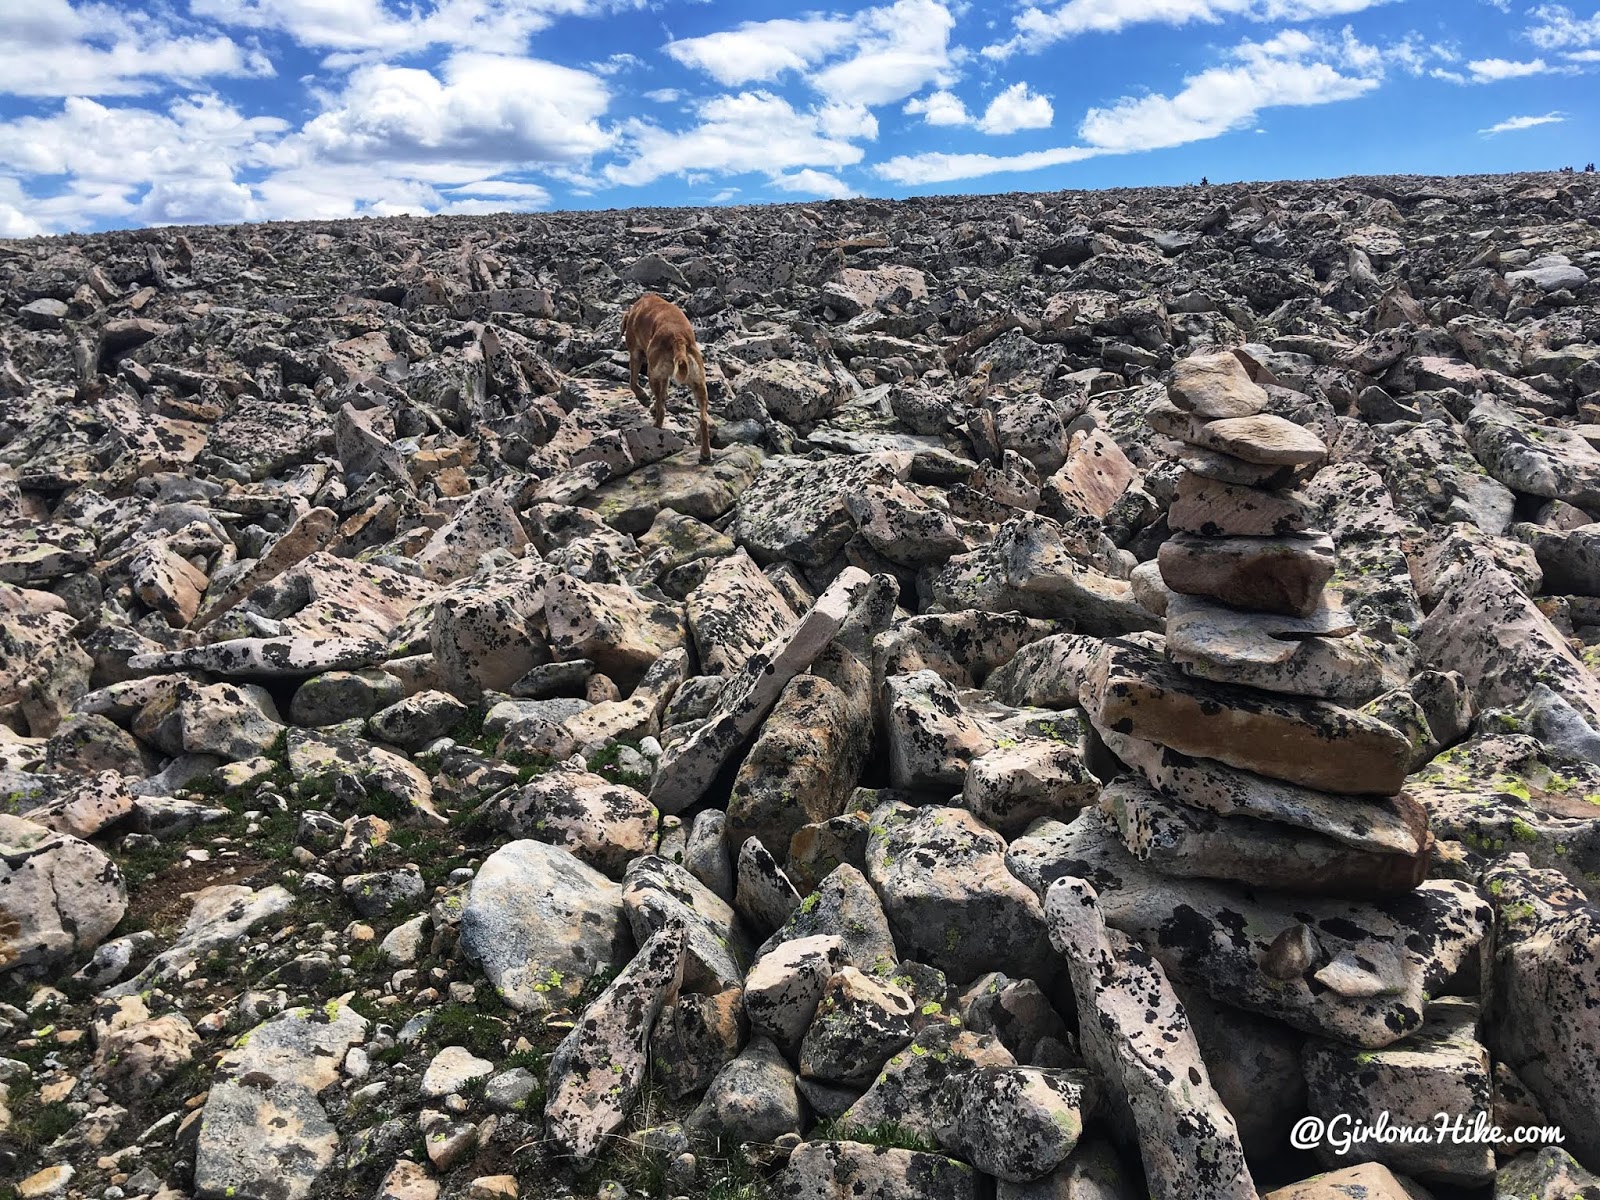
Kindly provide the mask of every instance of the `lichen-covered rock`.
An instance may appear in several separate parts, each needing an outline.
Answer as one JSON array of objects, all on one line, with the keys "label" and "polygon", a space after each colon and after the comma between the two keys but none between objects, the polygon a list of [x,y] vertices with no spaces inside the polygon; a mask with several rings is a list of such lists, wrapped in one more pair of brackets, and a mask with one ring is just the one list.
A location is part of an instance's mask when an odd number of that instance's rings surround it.
[{"label": "lichen-covered rock", "polygon": [[1063,1163],[1077,1145],[1086,1118],[1091,1115],[1097,1095],[1096,1086],[1087,1072],[1012,1066],[980,1066],[960,1079],[954,1110],[937,1132],[942,1145],[986,1173],[1011,1182],[1028,1182],[1042,1178]]},{"label": "lichen-covered rock", "polygon": [[670,924],[679,928],[684,944],[685,961],[682,972],[686,988],[712,994],[743,985],[745,968],[751,957],[749,940],[743,925],[733,908],[703,885],[679,865],[655,854],[635,858],[627,865],[621,898],[636,942],[640,943]]},{"label": "lichen-covered rock", "polygon": [[1172,879],[1148,869],[1128,854],[1105,815],[1090,809],[1070,825],[1043,822],[1008,848],[1007,862],[1014,874],[1042,894],[1064,876],[1090,881],[1107,925],[1144,944],[1173,980],[1200,987],[1217,1001],[1275,1017],[1303,1030],[1369,1049],[1385,1047],[1421,1026],[1425,995],[1438,989],[1465,964],[1475,964],[1490,919],[1490,908],[1471,885],[1451,880],[1430,880],[1411,892],[1374,902],[1344,901],[1274,893],[1213,881]]},{"label": "lichen-covered rock", "polygon": [[654,852],[657,836],[658,814],[641,793],[589,772],[562,767],[546,773],[519,788],[497,795],[480,810],[483,817],[512,838],[529,838],[559,846],[615,879],[620,877],[630,858]]},{"label": "lichen-covered rock", "polygon": [[1045,738],[1030,738],[999,745],[969,762],[962,788],[962,804],[982,821],[1007,838],[1021,834],[1033,820],[1045,817],[1064,818],[1074,809],[1093,803],[1101,791],[1099,782],[1086,767],[1074,745]]},{"label": "lichen-covered rock", "polygon": [[1600,1178],[1588,1171],[1568,1152],[1555,1145],[1535,1152],[1526,1151],[1511,1160],[1497,1172],[1494,1183],[1494,1200],[1575,1200],[1600,1187]]},{"label": "lichen-covered rock", "polygon": [[846,805],[864,768],[871,742],[873,716],[869,679],[865,668],[852,655],[847,665],[841,656],[839,667],[856,686],[843,688],[819,674],[799,675],[789,681],[739,768],[727,808],[728,841],[735,842],[744,837],[757,837],[775,858],[787,860],[791,840],[802,826],[838,816]]},{"label": "lichen-covered rock", "polygon": [[686,1123],[688,1129],[732,1142],[773,1143],[783,1136],[800,1134],[803,1121],[803,1106],[795,1085],[795,1073],[772,1040],[758,1034],[740,1054],[720,1070],[708,1088],[704,1099]]},{"label": "lichen-covered rock", "polygon": [[891,780],[896,787],[947,794],[962,787],[971,763],[994,749],[999,736],[981,719],[964,711],[954,687],[930,670],[886,677],[882,705],[888,740]]},{"label": "lichen-covered rock", "polygon": [[744,991],[745,1007],[752,1029],[770,1037],[783,1047],[796,1048],[813,1018],[828,980],[842,964],[840,938],[824,935],[815,935],[783,942],[757,960],[746,976]]},{"label": "lichen-covered rock", "polygon": [[1536,683],[1548,686],[1593,720],[1600,720],[1600,683],[1575,655],[1563,636],[1510,574],[1481,557],[1447,574],[1437,593],[1437,602],[1422,624],[1416,641],[1426,663],[1438,670],[1460,672],[1480,709],[1519,704]]},{"label": "lichen-covered rock", "polygon": [[704,672],[726,676],[739,668],[768,641],[788,630],[797,619],[774,585],[741,550],[711,565],[702,582],[686,597],[687,619]]},{"label": "lichen-covered rock", "polygon": [[758,957],[764,957],[780,945],[790,941],[818,936],[838,937],[843,962],[870,974],[887,970],[899,959],[884,909],[873,887],[859,869],[847,863],[833,869],[808,896],[804,898],[785,923],[758,951]]},{"label": "lichen-covered rock", "polygon": [[1489,473],[1515,492],[1560,499],[1586,510],[1600,512],[1600,452],[1573,430],[1529,421],[1503,405],[1490,403],[1477,406],[1466,421],[1466,435],[1474,453]]},{"label": "lichen-covered rock", "polygon": [[880,896],[901,953],[939,968],[957,986],[990,969],[1040,979],[1049,978],[1058,967],[1048,941],[1038,898],[1005,868],[1005,842],[964,809],[933,807],[915,808],[891,802],[874,810],[867,854],[867,875]]},{"label": "lichen-covered rock", "polygon": [[660,760],[649,798],[661,811],[672,815],[688,807],[708,789],[717,774],[746,744],[755,729],[770,712],[790,679],[810,665],[832,638],[850,611],[853,593],[871,581],[864,572],[847,567],[792,630],[764,645],[726,684],[708,718],[693,734],[669,747]]},{"label": "lichen-covered rock", "polygon": [[644,941],[635,957],[589,1007],[550,1058],[545,1111],[546,1131],[560,1150],[581,1160],[595,1158],[605,1138],[624,1122],[634,1106],[648,1068],[647,1050],[652,1029],[664,1003],[681,981],[685,961],[682,929],[670,923]]},{"label": "lichen-covered rock", "polygon": [[116,1096],[133,1097],[160,1090],[173,1075],[192,1060],[200,1039],[187,1019],[180,1013],[170,1013],[113,1029],[100,1042],[96,1049],[93,1069],[95,1078]]},{"label": "lichen-covered rock", "polygon": [[[1487,1127],[1493,1124],[1489,1051],[1477,1040],[1478,1005],[1469,1001],[1446,998],[1428,1004],[1421,1030],[1382,1050],[1357,1053],[1346,1046],[1315,1040],[1308,1042],[1303,1053],[1311,1113],[1325,1121],[1350,1120],[1374,1128],[1384,1113],[1395,1128],[1436,1128],[1438,1113]],[[1486,1142],[1432,1139],[1428,1141],[1364,1142],[1352,1144],[1347,1153],[1324,1140],[1315,1150],[1326,1166],[1337,1167],[1360,1161],[1375,1161],[1424,1181],[1470,1188],[1485,1185],[1495,1173],[1494,1148]]]},{"label": "lichen-covered rock", "polygon": [[993,1037],[965,1031],[949,1023],[938,1022],[922,1028],[905,1048],[890,1056],[870,1088],[839,1117],[838,1128],[846,1134],[891,1126],[933,1142],[959,1109],[966,1083],[979,1068],[1013,1066],[1012,1055]]},{"label": "lichen-covered rock", "polygon": [[[1600,924],[1595,907],[1555,871],[1531,869],[1525,857],[1513,854],[1484,873],[1484,883],[1496,910],[1495,956],[1484,1014],[1484,1040],[1498,1059],[1511,1067],[1540,1102],[1551,1122],[1563,1128],[1569,1150],[1586,1162],[1600,1156],[1600,1083],[1591,1066],[1600,1052]],[[1549,1015],[1541,1020],[1528,1019],[1535,1012]]]},{"label": "lichen-covered rock", "polygon": [[780,1200],[852,1200],[866,1195],[876,1200],[921,1200],[935,1195],[943,1200],[978,1200],[982,1178],[970,1165],[936,1154],[841,1141],[811,1141],[797,1147],[774,1185]]},{"label": "lichen-covered rock", "polygon": [[821,566],[842,549],[857,529],[845,497],[871,483],[887,483],[906,477],[910,464],[909,454],[881,454],[827,459],[818,463],[799,459],[769,463],[738,499],[730,535],[760,563],[787,561],[804,566]]},{"label": "lichen-covered rock", "polygon": [[476,699],[484,689],[504,690],[534,667],[550,660],[545,617],[545,590],[554,572],[547,564],[533,559],[523,559],[486,575],[476,575],[452,584],[437,596],[432,606],[430,645],[444,689],[461,698]]},{"label": "lichen-covered rock", "polygon": [[278,884],[257,891],[244,885],[220,884],[207,887],[195,893],[188,917],[174,942],[158,954],[137,974],[105,991],[110,996],[134,995],[174,979],[211,951],[232,943],[287,911],[293,903],[292,895]]},{"label": "lichen-covered rock", "polygon": [[1414,853],[1381,853],[1349,846],[1318,833],[1243,816],[1231,817],[1196,809],[1163,794],[1142,779],[1129,776],[1113,781],[1100,796],[1102,808],[1113,819],[1124,845],[1138,858],[1167,875],[1231,880],[1257,887],[1321,895],[1376,896],[1410,891],[1426,877],[1431,843],[1424,839]]},{"label": "lichen-covered rock", "polygon": [[683,645],[687,639],[683,610],[676,605],[652,600],[625,586],[584,582],[565,574],[553,577],[545,589],[545,608],[551,649],[562,657],[587,659],[624,688],[631,688],[662,654]]},{"label": "lichen-covered rock", "polygon": [[1315,1176],[1311,1179],[1267,1193],[1263,1200],[1426,1200],[1430,1193],[1397,1177],[1386,1167],[1376,1164],[1363,1164]]},{"label": "lichen-covered rock", "polygon": [[1185,1013],[1159,964],[1143,949],[1106,924],[1095,889],[1085,879],[1063,876],[1050,885],[1045,902],[1051,942],[1067,960],[1078,1005],[1085,1056],[1108,1091],[1113,1120],[1129,1132],[1136,1128],[1148,1186],[1156,1197],[1223,1197],[1254,1198],[1256,1192],[1232,1118],[1213,1089]]},{"label": "lichen-covered rock", "polygon": [[461,917],[461,947],[476,962],[507,1004],[520,1011],[541,1012],[576,999],[589,977],[625,962],[632,947],[620,887],[561,847],[525,839],[507,843],[490,855],[473,879]]},{"label": "lichen-covered rock", "polygon": [[334,1162],[339,1138],[318,1097],[337,1081],[339,1064],[350,1047],[365,1040],[368,1021],[341,1003],[331,1002],[325,1007],[292,1009],[255,1028],[221,1058],[201,1117],[195,1163],[195,1194],[208,1200],[306,1200]]},{"label": "lichen-covered rock", "polygon": [[912,997],[890,981],[871,977],[848,965],[836,970],[824,985],[818,1007],[801,1044],[799,1058],[801,1074],[807,1078],[842,1085],[864,1087],[875,1078],[887,1059],[913,1039],[911,1018],[915,1007]]},{"label": "lichen-covered rock", "polygon": [[735,868],[736,880],[734,907],[747,924],[758,936],[772,933],[784,923],[800,902],[800,896],[772,855],[757,838],[751,837],[741,844]]}]

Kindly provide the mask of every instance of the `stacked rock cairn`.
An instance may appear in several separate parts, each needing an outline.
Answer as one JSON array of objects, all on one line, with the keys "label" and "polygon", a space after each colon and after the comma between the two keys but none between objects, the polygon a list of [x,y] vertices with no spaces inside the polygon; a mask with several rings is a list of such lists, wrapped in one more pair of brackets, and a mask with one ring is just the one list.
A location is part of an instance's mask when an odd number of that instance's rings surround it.
[{"label": "stacked rock cairn", "polygon": [[[1168,401],[1148,414],[1152,427],[1179,442],[1182,472],[1168,518],[1172,534],[1157,556],[1167,604],[1164,650],[1135,638],[1111,643],[1088,687],[1089,710],[1109,748],[1134,771],[1111,786],[1105,805],[1129,851],[1158,869],[1328,897],[1375,898],[1409,892],[1426,878],[1430,849],[1426,814],[1402,792],[1413,746],[1393,725],[1358,707],[1385,688],[1381,660],[1329,586],[1337,566],[1330,534],[1315,527],[1320,511],[1297,490],[1327,458],[1327,447],[1315,432],[1264,411],[1270,398],[1233,353],[1196,356],[1176,364]],[[1210,842],[1215,853],[1195,856],[1195,844]]]}]

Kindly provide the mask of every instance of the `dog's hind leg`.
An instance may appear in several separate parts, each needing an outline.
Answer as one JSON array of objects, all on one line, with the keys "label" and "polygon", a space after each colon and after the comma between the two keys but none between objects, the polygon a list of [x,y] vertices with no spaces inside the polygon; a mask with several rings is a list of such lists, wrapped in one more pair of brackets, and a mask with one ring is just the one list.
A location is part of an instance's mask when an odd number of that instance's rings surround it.
[{"label": "dog's hind leg", "polygon": [[712,459],[709,426],[708,393],[704,370],[703,360],[691,362],[689,369],[689,382],[698,402],[699,430],[699,439],[700,443],[699,458],[700,463],[709,463]]},{"label": "dog's hind leg", "polygon": [[666,410],[666,400],[670,379],[670,363],[662,363],[663,369],[658,370],[656,365],[652,364],[649,371],[650,388],[653,398],[653,418],[655,427],[659,429],[664,426]]}]

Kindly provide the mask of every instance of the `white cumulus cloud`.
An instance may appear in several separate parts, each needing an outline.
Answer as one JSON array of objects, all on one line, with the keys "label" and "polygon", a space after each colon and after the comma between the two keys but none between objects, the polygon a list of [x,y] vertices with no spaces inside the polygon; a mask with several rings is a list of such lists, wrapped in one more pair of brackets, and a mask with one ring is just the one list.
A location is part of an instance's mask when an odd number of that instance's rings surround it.
[{"label": "white cumulus cloud", "polygon": [[1542,57],[1529,61],[1517,61],[1500,58],[1487,58],[1471,61],[1466,64],[1471,83],[1487,83],[1542,74],[1552,70]]},{"label": "white cumulus cloud", "polygon": [[1005,89],[990,102],[977,126],[984,132],[991,134],[1004,134],[1027,129],[1049,128],[1053,120],[1054,112],[1049,97],[1031,92],[1026,83],[1016,83]]},{"label": "white cumulus cloud", "polygon": [[666,53],[683,65],[701,70],[726,87],[773,81],[792,71],[823,96],[842,103],[877,105],[899,100],[930,84],[943,87],[955,81],[958,51],[949,44],[955,20],[948,6],[935,0],[899,0],[891,5],[865,9],[851,17],[825,16],[745,22],[733,29],[667,43]]},{"label": "white cumulus cloud", "polygon": [[788,100],[766,91],[750,91],[708,99],[697,108],[698,124],[682,131],[670,131],[640,120],[626,122],[622,135],[629,154],[621,161],[608,164],[602,174],[613,184],[639,186],[668,175],[687,176],[695,172],[732,175],[758,171],[773,177],[798,167],[841,167],[859,163],[865,152],[846,138],[828,133],[821,112],[797,110]]},{"label": "white cumulus cloud", "polygon": [[961,99],[949,90],[939,89],[924,97],[913,98],[905,103],[902,112],[908,115],[921,115],[927,124],[935,126],[960,126],[970,124],[972,119]]},{"label": "white cumulus cloud", "polygon": [[275,67],[263,53],[218,34],[178,33],[163,17],[147,12],[95,3],[72,4],[67,0],[21,0],[0,19],[0,93],[45,97],[88,96],[120,96],[144,94],[172,84],[191,85],[210,78],[272,76]]},{"label": "white cumulus cloud", "polygon": [[854,190],[834,175],[810,167],[799,171],[774,177],[770,181],[772,186],[784,191],[835,198],[845,198],[855,194]]}]

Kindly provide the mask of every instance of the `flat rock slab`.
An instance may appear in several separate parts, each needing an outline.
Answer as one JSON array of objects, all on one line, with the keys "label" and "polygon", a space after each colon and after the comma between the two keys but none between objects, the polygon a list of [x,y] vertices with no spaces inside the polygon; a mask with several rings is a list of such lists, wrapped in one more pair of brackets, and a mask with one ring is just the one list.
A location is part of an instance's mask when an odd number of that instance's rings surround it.
[{"label": "flat rock slab", "polygon": [[1382,690],[1385,678],[1381,661],[1363,636],[1355,636],[1356,626],[1333,593],[1324,593],[1325,604],[1308,618],[1240,611],[1196,597],[1173,594],[1167,606],[1167,656],[1193,677],[1219,683],[1243,685],[1281,694],[1360,703]]},{"label": "flat rock slab", "polygon": [[792,630],[768,642],[727,682],[706,722],[687,738],[668,747],[661,757],[648,798],[662,813],[675,814],[690,806],[708,790],[722,769],[738,755],[776,703],[788,681],[811,665],[843,623],[852,605],[852,592],[871,581],[864,571],[847,567]]},{"label": "flat rock slab", "polygon": [[1246,816],[1312,831],[1351,847],[1383,854],[1417,855],[1424,846],[1429,834],[1429,813],[1406,792],[1396,796],[1355,798],[1311,789],[1246,772],[1216,761],[1191,757],[1152,742],[1130,737],[1102,727],[1097,730],[1114,755],[1138,771],[1156,788],[1190,806],[1226,816]]},{"label": "flat rock slab", "polygon": [[1147,1184],[1156,1200],[1255,1200],[1256,1194],[1234,1120],[1213,1087],[1186,1014],[1158,961],[1107,923],[1094,887],[1083,878],[1063,877],[1052,883],[1044,898],[1051,945],[1069,962],[1084,1054],[1095,1073],[1109,1087],[1113,1121],[1137,1136]]},{"label": "flat rock slab", "polygon": [[1412,747],[1400,733],[1377,719],[1318,701],[1289,699],[1247,689],[1193,680],[1152,652],[1123,639],[1108,641],[1083,691],[1083,705],[1098,726],[1169,747],[1187,755],[1218,760],[1234,767],[1311,788],[1349,795],[1394,795],[1403,788]]},{"label": "flat rock slab", "polygon": [[1281,417],[1263,414],[1207,422],[1191,439],[1192,444],[1248,462],[1266,466],[1309,466],[1324,462],[1328,452],[1326,444],[1313,432]]},{"label": "flat rock slab", "polygon": [[1307,830],[1245,816],[1224,816],[1191,807],[1160,793],[1141,778],[1128,776],[1107,785],[1100,798],[1101,807],[1111,816],[1127,849],[1144,862],[1171,876],[1230,880],[1251,886],[1319,895],[1363,898],[1408,892],[1426,877],[1430,858],[1426,848],[1412,855],[1384,854],[1354,848]]},{"label": "flat rock slab", "polygon": [[1211,537],[1234,536],[1271,537],[1304,532],[1312,528],[1320,518],[1319,510],[1298,492],[1242,486],[1223,482],[1186,470],[1179,478],[1176,494],[1167,514],[1168,525],[1176,533],[1190,533]]},{"label": "flat rock slab", "polygon": [[1092,809],[1070,825],[1044,822],[1010,845],[1006,860],[1013,873],[1043,895],[1058,877],[1087,879],[1099,894],[1106,923],[1146,946],[1173,980],[1197,986],[1219,1002],[1274,1017],[1296,1028],[1369,1049],[1387,1046],[1421,1027],[1426,994],[1439,989],[1483,944],[1492,910],[1472,885],[1452,880],[1429,881],[1413,891],[1376,902],[1321,899],[1213,881],[1173,879],[1140,863],[1127,852],[1108,817]]},{"label": "flat rock slab", "polygon": [[322,1007],[290,1009],[243,1036],[219,1062],[199,1127],[195,1167],[195,1194],[208,1200],[303,1200],[311,1195],[334,1160],[340,1138],[317,1097],[338,1081],[340,1064],[349,1048],[365,1040],[368,1021],[346,1006],[334,1001]]},{"label": "flat rock slab", "polygon": [[1322,603],[1323,590],[1335,574],[1336,562],[1333,541],[1327,533],[1308,533],[1275,537],[1207,537],[1180,533],[1161,545],[1157,556],[1163,580],[1169,589],[1180,594],[1207,596],[1241,609],[1308,616]]},{"label": "flat rock slab", "polygon": [[287,678],[309,676],[332,670],[357,670],[382,664],[390,655],[386,643],[374,638],[331,638],[291,637],[283,638],[241,638],[225,640],[183,650],[131,656],[128,667],[135,671],[158,673],[186,670],[202,670],[227,678]]},{"label": "flat rock slab", "polygon": [[679,985],[684,965],[683,930],[668,925],[646,941],[628,965],[584,1013],[550,1058],[545,1116],[547,1134],[559,1149],[583,1161],[596,1157],[606,1137],[623,1124],[632,1109],[647,1072],[649,1039],[660,1011]]}]

